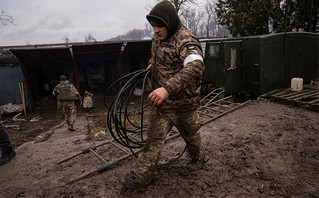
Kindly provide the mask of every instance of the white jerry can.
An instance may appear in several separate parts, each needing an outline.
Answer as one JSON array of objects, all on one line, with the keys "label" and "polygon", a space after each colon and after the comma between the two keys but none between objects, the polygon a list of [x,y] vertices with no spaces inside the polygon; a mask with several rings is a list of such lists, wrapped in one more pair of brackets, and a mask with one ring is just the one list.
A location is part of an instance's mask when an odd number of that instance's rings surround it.
[{"label": "white jerry can", "polygon": [[303,87],[303,78],[296,77],[298,78],[292,78],[291,81],[291,90],[294,91],[302,91]]}]

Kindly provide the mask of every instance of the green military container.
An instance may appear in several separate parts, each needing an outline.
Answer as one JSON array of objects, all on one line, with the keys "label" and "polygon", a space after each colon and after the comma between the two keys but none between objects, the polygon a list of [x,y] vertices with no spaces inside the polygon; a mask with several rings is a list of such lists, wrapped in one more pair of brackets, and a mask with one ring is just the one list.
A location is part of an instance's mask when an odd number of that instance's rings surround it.
[{"label": "green military container", "polygon": [[295,77],[302,77],[305,85],[311,82],[310,81],[318,78],[318,41],[319,35],[314,33],[298,32],[290,32],[288,33],[282,33],[247,37],[203,40],[206,44],[205,51],[205,69],[203,77],[203,83],[212,83],[216,87],[224,87],[227,95],[233,94],[238,92],[242,92],[257,96],[266,93],[275,89],[290,87],[291,79]]},{"label": "green military container", "polygon": [[204,52],[205,57],[204,58],[205,66],[205,70],[203,76],[203,82],[204,84],[209,83],[215,86],[216,87],[221,87],[225,85],[224,64],[224,55],[222,46],[225,39],[212,39],[208,40],[201,40],[202,45]]}]

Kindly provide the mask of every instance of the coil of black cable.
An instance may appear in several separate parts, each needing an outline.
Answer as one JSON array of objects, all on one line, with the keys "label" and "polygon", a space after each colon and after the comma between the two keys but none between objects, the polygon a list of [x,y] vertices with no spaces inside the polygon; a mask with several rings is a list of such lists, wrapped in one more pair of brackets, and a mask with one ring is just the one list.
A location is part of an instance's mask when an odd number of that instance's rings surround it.
[{"label": "coil of black cable", "polygon": [[[139,70],[128,74],[124,76],[110,85],[106,90],[104,94],[104,106],[108,109],[107,118],[107,126],[110,133],[114,140],[123,146],[130,149],[131,152],[137,157],[136,152],[135,154],[134,149],[138,149],[143,147],[147,141],[146,133],[147,126],[144,122],[145,109],[149,108],[149,104],[145,104],[145,100],[148,93],[144,90],[147,82],[147,78],[151,70]],[[111,90],[113,86],[119,86],[119,84],[124,84],[121,89],[117,92],[112,101],[110,105],[108,106],[106,98],[107,98],[107,93]],[[162,165],[162,166],[173,163],[181,157],[186,150],[186,146],[184,150],[178,157]],[[141,90],[138,100],[135,96],[133,92],[137,89]],[[140,103],[132,108],[129,108],[131,103],[135,103],[138,102]],[[138,120],[135,115],[139,115]],[[138,122],[136,124],[136,119]],[[135,116],[133,119],[132,116]]]}]

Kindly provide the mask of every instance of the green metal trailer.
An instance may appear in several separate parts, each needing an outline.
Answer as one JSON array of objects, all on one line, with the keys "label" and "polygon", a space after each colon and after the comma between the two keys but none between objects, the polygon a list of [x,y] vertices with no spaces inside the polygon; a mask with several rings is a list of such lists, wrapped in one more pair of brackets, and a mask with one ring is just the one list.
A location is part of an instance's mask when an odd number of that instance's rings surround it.
[{"label": "green metal trailer", "polygon": [[202,40],[205,45],[205,69],[203,77],[203,83],[210,83],[217,87],[224,87],[227,95],[233,94],[239,92],[250,94],[254,96],[258,96],[276,89],[290,87],[291,79],[295,77],[302,77],[305,84],[311,83],[309,82],[318,78],[318,50],[319,34],[302,32],[291,32],[287,33],[282,33],[256,36],[246,37]]}]

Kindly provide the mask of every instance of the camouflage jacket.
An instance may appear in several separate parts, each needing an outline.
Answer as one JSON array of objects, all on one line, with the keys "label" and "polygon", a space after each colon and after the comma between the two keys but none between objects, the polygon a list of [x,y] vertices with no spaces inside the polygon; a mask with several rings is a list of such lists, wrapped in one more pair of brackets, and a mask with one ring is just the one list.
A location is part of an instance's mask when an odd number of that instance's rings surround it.
[{"label": "camouflage jacket", "polygon": [[[151,62],[153,88],[155,89],[163,86],[169,92],[169,96],[159,107],[160,110],[192,110],[197,108],[200,104],[200,96],[202,75],[204,70],[204,65],[202,55],[203,55],[199,41],[197,39],[186,27],[182,26],[175,34],[165,41],[159,41],[154,38],[152,42],[151,57],[150,64]],[[191,59],[194,54],[198,58]]]},{"label": "camouflage jacket", "polygon": [[59,84],[54,88],[53,93],[54,95],[58,95],[57,96],[58,101],[62,102],[73,101],[81,100],[81,97],[79,93],[75,87],[67,81],[61,81],[60,84]]}]

